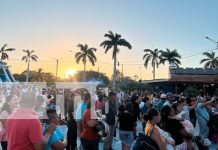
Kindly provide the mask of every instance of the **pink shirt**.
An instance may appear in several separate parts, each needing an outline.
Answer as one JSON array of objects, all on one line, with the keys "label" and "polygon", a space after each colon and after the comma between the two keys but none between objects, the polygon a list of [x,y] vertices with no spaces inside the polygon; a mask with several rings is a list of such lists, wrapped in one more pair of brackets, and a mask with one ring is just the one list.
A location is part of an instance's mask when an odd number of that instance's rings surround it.
[{"label": "pink shirt", "polygon": [[7,132],[8,142],[8,150],[34,150],[34,148],[33,144],[43,139],[42,127],[40,122],[36,114],[33,110],[24,108],[19,108],[15,110],[8,119],[7,124],[7,129],[6,127]]},{"label": "pink shirt", "polygon": [[103,101],[97,100],[95,104],[96,111],[97,110],[103,110],[104,106],[105,106],[105,102],[102,100]]}]

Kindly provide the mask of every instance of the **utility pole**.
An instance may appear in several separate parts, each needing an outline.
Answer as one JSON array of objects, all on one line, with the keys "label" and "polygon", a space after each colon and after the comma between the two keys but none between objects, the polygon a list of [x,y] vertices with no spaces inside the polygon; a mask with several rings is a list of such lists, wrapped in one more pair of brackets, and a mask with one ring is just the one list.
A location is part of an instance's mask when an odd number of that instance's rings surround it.
[{"label": "utility pole", "polygon": [[[59,59],[57,58],[50,58],[56,60],[56,74],[55,72],[56,76],[56,81],[58,77],[59,62]],[[62,59],[62,58],[61,57],[61,59]]]},{"label": "utility pole", "polygon": [[57,79],[58,73],[58,69],[59,61],[60,60],[56,59],[56,81]]}]

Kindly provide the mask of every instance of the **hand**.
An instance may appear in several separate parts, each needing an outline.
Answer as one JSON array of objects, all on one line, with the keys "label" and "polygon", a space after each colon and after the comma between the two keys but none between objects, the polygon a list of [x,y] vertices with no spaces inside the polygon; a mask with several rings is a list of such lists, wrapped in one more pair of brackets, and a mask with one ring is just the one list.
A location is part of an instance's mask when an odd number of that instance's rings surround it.
[{"label": "hand", "polygon": [[53,133],[55,130],[57,126],[56,125],[52,123],[52,124],[49,125],[46,129],[46,133],[50,134],[54,134]]}]

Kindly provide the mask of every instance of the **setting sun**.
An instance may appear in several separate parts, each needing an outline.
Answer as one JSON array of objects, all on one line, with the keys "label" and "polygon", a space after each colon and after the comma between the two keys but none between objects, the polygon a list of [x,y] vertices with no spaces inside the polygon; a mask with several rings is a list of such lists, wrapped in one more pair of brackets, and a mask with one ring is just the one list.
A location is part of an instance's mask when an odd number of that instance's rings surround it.
[{"label": "setting sun", "polygon": [[75,69],[71,69],[73,70],[70,70],[65,73],[65,77],[68,78],[71,76],[71,77],[75,75],[77,72]]}]

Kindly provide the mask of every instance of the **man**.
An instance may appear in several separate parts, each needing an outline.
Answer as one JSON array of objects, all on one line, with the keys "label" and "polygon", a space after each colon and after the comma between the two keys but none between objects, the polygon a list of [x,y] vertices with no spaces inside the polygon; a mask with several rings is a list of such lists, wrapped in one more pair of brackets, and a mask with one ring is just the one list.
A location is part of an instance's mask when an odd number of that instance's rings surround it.
[{"label": "man", "polygon": [[166,101],[163,106],[166,106],[167,105],[171,107],[173,102],[174,102],[175,99],[173,94],[170,92],[169,91],[166,95]]},{"label": "man", "polygon": [[11,115],[8,119],[7,124],[6,132],[8,137],[8,150],[43,150],[50,137],[54,130],[55,130],[56,126],[52,124],[46,129],[46,133],[44,137],[43,136],[42,127],[40,122],[37,116],[35,111],[33,109],[33,105],[34,107],[36,97],[34,92],[26,92],[22,94],[20,102],[20,108],[17,108]]},{"label": "man", "polygon": [[104,145],[103,149],[106,150],[112,150],[112,145],[114,133],[115,127],[115,122],[117,114],[116,101],[115,103],[116,98],[116,94],[113,92],[109,92],[109,99],[105,104],[105,108],[103,110],[103,114],[107,115],[106,116],[106,123],[107,123],[109,127],[109,131],[110,131],[105,139]]},{"label": "man", "polygon": [[164,93],[160,95],[160,100],[157,105],[156,108],[160,111],[161,110],[163,106],[166,101],[166,95]]},{"label": "man", "polygon": [[139,121],[140,119],[140,112],[139,105],[141,102],[142,96],[138,96],[137,94],[137,90],[134,90],[131,97],[131,102],[133,105],[133,113],[135,117],[136,121],[138,117]]}]

